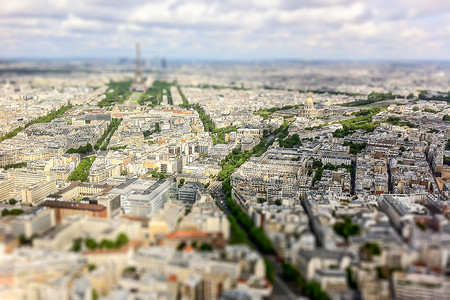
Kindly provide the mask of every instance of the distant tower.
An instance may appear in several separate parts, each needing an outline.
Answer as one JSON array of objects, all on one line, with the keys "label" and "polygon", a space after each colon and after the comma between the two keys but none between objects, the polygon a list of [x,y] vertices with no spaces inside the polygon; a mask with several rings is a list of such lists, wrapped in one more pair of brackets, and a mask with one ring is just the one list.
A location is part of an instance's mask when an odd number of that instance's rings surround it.
[{"label": "distant tower", "polygon": [[136,70],[135,79],[135,83],[141,83],[142,81],[142,72],[141,67],[140,50],[140,44],[138,43],[136,43]]},{"label": "distant tower", "polygon": [[136,42],[136,71],[134,81],[131,87],[130,86],[130,91],[137,92],[144,92],[146,89],[145,81],[146,81],[142,73],[141,63],[140,50],[140,44]]}]

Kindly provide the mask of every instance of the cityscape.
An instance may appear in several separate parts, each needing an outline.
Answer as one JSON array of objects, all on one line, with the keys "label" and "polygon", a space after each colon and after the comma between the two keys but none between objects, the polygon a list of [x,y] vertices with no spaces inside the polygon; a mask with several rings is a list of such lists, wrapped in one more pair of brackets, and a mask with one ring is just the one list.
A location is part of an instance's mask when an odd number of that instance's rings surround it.
[{"label": "cityscape", "polygon": [[[437,42],[427,57],[416,49],[402,57],[379,46],[382,57],[347,57],[337,42],[334,55],[303,58],[291,55],[291,43],[280,56],[265,56],[275,49],[266,48],[246,58],[239,45],[216,36],[195,46],[181,43],[179,54],[185,49],[186,57],[175,55],[176,47],[166,52],[148,42],[140,29],[139,37],[102,56],[86,57],[104,47],[86,41],[80,53],[55,37],[42,39],[58,48],[28,52],[29,44],[18,50],[5,27],[5,47],[0,56],[0,299],[41,300],[47,299],[82,300],[151,300],[376,299],[448,299],[450,291],[450,70],[448,41]],[[196,26],[226,27],[216,10],[229,4],[224,3],[197,10],[200,21],[181,23],[194,32]],[[292,14],[325,9],[333,0],[297,7],[288,0],[263,12],[285,16],[291,8]],[[24,4],[6,7],[4,23],[14,32],[16,15],[27,14]],[[450,7],[438,0],[429,5],[430,16],[441,10],[450,35]],[[340,13],[364,10],[362,1],[336,1]],[[229,52],[223,59],[201,52],[215,40]],[[141,14],[129,14],[144,23],[144,12],[169,31],[173,28],[144,5]],[[103,17],[81,26],[81,18],[71,13],[67,16],[84,30],[96,32]],[[184,3],[172,4],[173,16],[179,16]],[[248,15],[263,16],[253,5]],[[125,4],[111,4],[114,9],[127,9]],[[54,9],[55,16],[63,10],[63,3]],[[188,17],[198,15],[185,7]],[[192,56],[196,49],[205,59]],[[411,12],[404,20],[416,20]],[[244,20],[242,30],[252,27]],[[377,19],[377,8],[369,9]],[[225,9],[224,16],[235,16]]]}]

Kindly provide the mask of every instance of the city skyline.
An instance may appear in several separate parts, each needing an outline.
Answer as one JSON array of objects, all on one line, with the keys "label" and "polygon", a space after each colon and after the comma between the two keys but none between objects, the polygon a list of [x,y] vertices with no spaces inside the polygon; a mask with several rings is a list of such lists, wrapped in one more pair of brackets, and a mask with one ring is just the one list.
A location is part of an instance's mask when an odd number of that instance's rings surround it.
[{"label": "city skyline", "polygon": [[0,13],[0,194],[0,299],[123,300],[239,300],[447,299],[450,292],[450,59],[450,0],[381,0],[367,1],[345,0],[238,0],[151,0],[91,0],[22,0],[3,3]]},{"label": "city skyline", "polygon": [[426,3],[422,1],[373,1],[369,3],[349,0],[335,1],[323,0],[298,3],[291,1],[260,1],[256,2],[228,1],[158,1],[147,4],[137,0],[129,3],[97,1],[72,4],[61,1],[21,1],[17,3],[6,3],[0,14],[2,27],[0,34],[4,45],[0,51],[0,59],[69,59],[73,58],[88,59],[95,58],[112,59],[132,56],[132,49],[136,40],[142,44],[142,58],[158,56],[176,60],[260,60],[283,59],[308,60],[448,60],[449,41],[445,37],[450,35],[450,2],[438,0]]}]

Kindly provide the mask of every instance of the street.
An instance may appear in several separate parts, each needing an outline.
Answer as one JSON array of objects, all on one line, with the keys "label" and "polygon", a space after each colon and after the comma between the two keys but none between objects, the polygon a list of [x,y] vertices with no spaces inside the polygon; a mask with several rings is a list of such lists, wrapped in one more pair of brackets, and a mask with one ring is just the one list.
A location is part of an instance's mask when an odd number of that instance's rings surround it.
[{"label": "street", "polygon": [[[273,291],[271,299],[292,299],[292,300],[301,298],[301,296],[293,293],[280,276],[282,276],[282,271],[281,262],[277,261],[275,255],[264,254],[258,246],[258,245],[254,243],[248,232],[244,230],[247,235],[247,239],[252,246],[265,258],[271,262],[275,269],[275,280],[273,284]],[[226,197],[225,193],[221,188],[217,188],[215,194],[214,193],[216,204],[228,215],[233,215],[226,204]]]}]

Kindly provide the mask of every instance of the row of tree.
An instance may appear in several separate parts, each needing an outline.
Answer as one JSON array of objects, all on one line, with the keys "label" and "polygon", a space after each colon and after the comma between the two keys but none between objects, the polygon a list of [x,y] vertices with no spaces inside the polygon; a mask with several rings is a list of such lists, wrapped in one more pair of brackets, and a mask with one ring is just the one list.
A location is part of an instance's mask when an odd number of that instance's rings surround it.
[{"label": "row of tree", "polygon": [[70,154],[77,153],[88,153],[92,152],[93,148],[91,144],[89,142],[87,145],[78,147],[79,148],[71,148],[66,151],[66,153]]},{"label": "row of tree", "polygon": [[212,132],[211,136],[213,140],[214,145],[220,143],[220,144],[224,144],[228,143],[225,141],[225,135],[231,132],[236,132],[237,130],[237,126],[227,126],[229,127],[219,128],[215,128]]},{"label": "row of tree", "polygon": [[149,130],[143,131],[144,138],[146,138],[156,133],[160,133],[161,131],[160,127],[160,123],[159,122],[155,122],[154,126],[154,130]]},{"label": "row of tree", "polygon": [[254,112],[254,114],[262,116],[265,120],[269,118],[269,116],[273,114],[274,112],[279,111],[291,109],[298,108],[301,106],[303,106],[303,104],[299,104],[297,105],[288,105],[281,107],[274,107],[270,108],[260,109],[259,110]]},{"label": "row of tree", "polygon": [[249,151],[243,151],[239,148],[234,148],[231,153],[228,154],[221,162],[222,169],[219,173],[219,180],[224,181],[233,173],[235,169],[243,164],[247,159],[251,157],[252,154],[258,153],[264,149],[266,144],[266,139],[262,138],[258,144]]},{"label": "row of tree", "polygon": [[152,84],[152,86],[147,89],[140,97],[138,101],[139,105],[144,105],[148,102],[151,102],[150,106],[160,105],[162,101],[163,95],[167,96],[168,104],[171,105],[173,104],[172,96],[170,90],[170,89],[173,84],[168,82],[159,80],[155,80]]},{"label": "row of tree", "polygon": [[3,209],[1,215],[4,216],[14,216],[21,215],[24,211],[21,209],[13,209],[9,210],[7,209]]},{"label": "row of tree", "polygon": [[179,85],[177,85],[177,89],[182,99],[183,104],[179,105],[182,107],[186,107],[185,108],[191,107],[190,106],[187,99],[181,89]]},{"label": "row of tree", "polygon": [[192,106],[196,111],[197,111],[202,122],[204,126],[204,130],[210,132],[216,129],[215,126],[212,121],[209,117],[205,112],[203,108],[197,103]]},{"label": "row of tree", "polygon": [[350,153],[355,155],[362,152],[362,150],[366,148],[367,144],[368,143],[356,143],[345,141],[344,144],[344,146],[349,146],[350,148]]},{"label": "row of tree", "polygon": [[27,167],[27,162],[18,162],[20,163],[9,164],[4,166],[3,168],[6,170],[13,168],[22,168]]},{"label": "row of tree", "polygon": [[116,82],[112,81],[109,82],[107,90],[105,94],[105,98],[98,102],[98,106],[101,107],[112,106],[116,104],[117,103],[123,103],[131,94],[130,88],[132,84],[132,81],[128,80],[126,81],[120,81]]},{"label": "row of tree", "polygon": [[343,129],[336,130],[333,134],[334,137],[344,137],[354,132],[358,129],[362,129],[371,132],[379,125],[379,122],[372,122],[372,116],[373,116],[386,109],[386,107],[377,107],[363,110],[353,113],[356,117],[351,119],[345,120],[338,122],[343,125]]},{"label": "row of tree", "polygon": [[0,142],[14,137],[20,132],[30,126],[37,123],[46,123],[51,121],[61,116],[69,109],[73,107],[72,105],[66,105],[68,106],[63,106],[57,110],[56,111],[52,111],[48,114],[42,117],[40,117],[31,121],[27,123],[22,127],[19,127],[8,133],[0,137]]},{"label": "row of tree", "polygon": [[281,137],[279,137],[278,142],[279,142],[279,146],[285,148],[292,148],[295,146],[301,146],[302,144],[298,134],[294,134],[294,135],[284,139]]},{"label": "row of tree", "polygon": [[[120,233],[115,240],[104,239],[100,242],[95,241],[93,238],[86,238],[84,241],[84,245],[87,249],[91,250],[100,249],[105,249],[110,250],[119,249],[125,245],[128,244],[129,240],[128,236],[124,233]],[[72,251],[77,252],[79,252],[82,248],[82,240],[78,239],[73,241]]]},{"label": "row of tree", "polygon": [[421,100],[432,100],[441,101],[445,101],[448,103],[450,103],[450,91],[445,94],[446,93],[441,93],[437,95],[434,95],[428,96],[429,92],[425,90],[421,90],[418,97]]},{"label": "row of tree", "polygon": [[84,182],[87,181],[89,175],[89,171],[96,157],[94,156],[90,156],[92,157],[87,157],[83,159],[83,160],[72,173],[69,177],[68,179],[71,181],[80,181]]},{"label": "row of tree", "polygon": [[274,254],[274,248],[270,239],[268,239],[264,233],[263,229],[260,227],[254,226],[253,221],[248,216],[238,205],[234,203],[234,202],[229,195],[226,201],[227,205],[231,210],[238,223],[239,223],[264,253],[270,254]]},{"label": "row of tree", "polygon": [[117,130],[119,126],[122,121],[122,119],[112,119],[112,120],[105,131],[100,138],[96,143],[94,147],[95,150],[99,150],[105,151],[107,148],[110,140],[115,131]]},{"label": "row of tree", "polygon": [[414,124],[406,120],[402,120],[401,118],[397,117],[390,116],[390,117],[383,122],[398,126],[406,126],[410,128],[416,128],[420,126],[416,124]]},{"label": "row of tree", "polygon": [[290,264],[283,262],[282,265],[283,276],[286,281],[293,282],[301,289],[303,294],[311,299],[316,299],[325,300],[329,299],[327,293],[321,289],[320,284],[315,281],[305,281],[296,267]]}]

